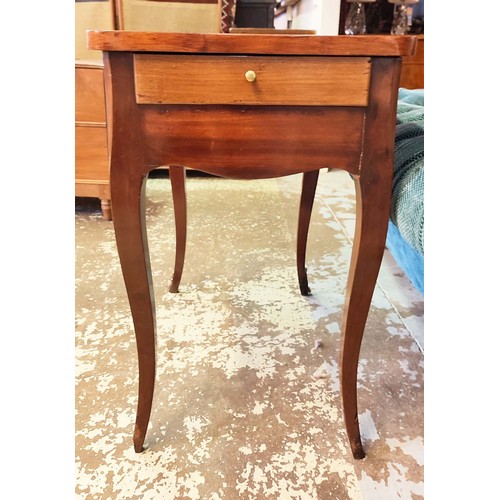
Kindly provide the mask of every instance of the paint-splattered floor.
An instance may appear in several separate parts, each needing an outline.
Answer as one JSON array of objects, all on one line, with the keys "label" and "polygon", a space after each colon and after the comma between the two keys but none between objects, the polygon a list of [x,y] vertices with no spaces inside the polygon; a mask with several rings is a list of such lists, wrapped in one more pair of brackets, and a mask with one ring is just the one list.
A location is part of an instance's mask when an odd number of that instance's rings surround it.
[{"label": "paint-splattered floor", "polygon": [[77,198],[76,221],[76,407],[76,498],[123,499],[423,499],[423,299],[402,274],[389,253],[385,256],[365,333],[360,362],[359,389],[360,420],[367,458],[359,462],[352,459],[344,430],[339,396],[338,357],[341,315],[354,226],[354,193],[351,179],[341,171],[321,172],[309,236],[307,265],[312,297],[301,297],[295,272],[295,239],[301,176],[257,181],[232,181],[203,176],[188,176],[189,231],[185,270],[179,294],[168,294],[174,251],[173,216],[169,180],[160,177],[147,180],[147,218],[158,319],[157,387],[145,453],[134,454],[131,439],[135,414],[137,383],[136,352],[129,311],[115,246],[112,223],[101,219],[96,202]]}]

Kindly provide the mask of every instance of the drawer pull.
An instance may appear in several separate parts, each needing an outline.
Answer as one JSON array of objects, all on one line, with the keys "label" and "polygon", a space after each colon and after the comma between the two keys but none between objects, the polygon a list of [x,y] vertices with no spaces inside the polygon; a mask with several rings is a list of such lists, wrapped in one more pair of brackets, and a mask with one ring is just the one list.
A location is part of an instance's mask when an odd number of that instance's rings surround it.
[{"label": "drawer pull", "polygon": [[245,77],[247,81],[252,83],[253,82],[255,81],[257,77],[256,73],[252,70],[250,70],[245,73]]}]

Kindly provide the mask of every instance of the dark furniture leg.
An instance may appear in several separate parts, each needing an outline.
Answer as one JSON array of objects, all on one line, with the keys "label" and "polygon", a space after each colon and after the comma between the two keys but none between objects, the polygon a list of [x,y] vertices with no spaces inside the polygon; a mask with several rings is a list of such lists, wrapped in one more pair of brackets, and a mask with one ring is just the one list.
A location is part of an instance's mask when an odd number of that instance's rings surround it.
[{"label": "dark furniture leg", "polygon": [[169,291],[172,293],[177,293],[182,275],[184,264],[186,250],[187,228],[187,206],[185,186],[186,175],[184,167],[174,166],[169,166],[169,174],[172,190],[176,236],[176,249],[174,273],[172,279]]},{"label": "dark furniture leg", "polygon": [[[105,67],[106,98],[112,141],[110,164],[110,182],[114,229],[118,252],[134,325],[138,356],[139,381],[137,413],[133,438],[135,452],[141,452],[144,448],[144,442],[151,411],[155,381],[156,359],[156,321],[153,286],[145,222],[145,189],[147,176],[152,167],[145,167],[139,119],[133,90],[133,59],[131,54],[119,53],[112,58],[106,53],[104,57]],[[112,85],[111,72],[115,72]],[[112,102],[118,102],[119,106],[112,106]]]},{"label": "dark furniture leg", "polygon": [[114,225],[118,251],[134,324],[138,355],[139,373],[139,392],[136,421],[133,439],[135,452],[143,451],[143,446],[152,406],[155,378],[155,353],[156,333],[154,300],[144,213],[144,191],[146,178],[138,175],[121,176],[120,181],[111,182]]},{"label": "dark furniture leg", "polygon": [[379,195],[376,185],[370,185],[355,178],[357,203],[356,228],[347,287],[342,328],[342,337],[340,369],[341,390],[345,421],[347,434],[354,458],[361,458],[365,457],[361,442],[358,417],[357,402],[357,369],[362,338],[384,250],[388,221],[390,197],[387,201],[387,217],[379,217],[373,209],[373,203],[381,203],[377,199]]},{"label": "dark furniture leg", "polygon": [[[347,435],[354,458],[359,459],[365,456],[360,437],[357,402],[357,372],[361,343],[380,266],[384,251],[390,211],[392,190],[397,85],[399,81],[400,61],[395,63],[388,58],[380,58],[372,61],[371,102],[367,111],[365,127],[365,147],[359,175],[352,175],[356,190],[356,225],[343,314],[340,360],[340,380],[342,401]],[[391,89],[391,100],[387,99],[387,89]]]},{"label": "dark furniture leg", "polygon": [[297,269],[300,291],[303,296],[311,295],[311,291],[308,285],[307,271],[305,265],[305,261],[307,241],[308,234],[312,210],[316,188],[319,174],[319,170],[314,170],[303,174],[302,190],[300,203],[298,227],[297,240]]}]

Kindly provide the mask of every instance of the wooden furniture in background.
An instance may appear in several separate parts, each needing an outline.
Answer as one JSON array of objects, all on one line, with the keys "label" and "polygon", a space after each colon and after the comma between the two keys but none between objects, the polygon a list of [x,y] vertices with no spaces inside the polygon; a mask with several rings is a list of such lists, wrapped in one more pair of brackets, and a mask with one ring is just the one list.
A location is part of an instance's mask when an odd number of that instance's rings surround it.
[{"label": "wooden furniture in background", "polygon": [[100,199],[103,217],[107,220],[111,220],[108,147],[103,75],[103,63],[98,61],[77,61],[75,67],[75,196],[96,197]]},{"label": "wooden furniture in background", "polygon": [[166,1],[134,0],[77,0],[75,4],[75,97],[76,101],[75,124],[75,196],[100,197],[103,216],[106,220],[111,220],[111,213],[109,179],[109,165],[106,130],[107,123],[105,111],[102,52],[86,48],[86,29],[116,29],[174,31],[183,32],[219,32],[221,21],[219,0],[194,0],[190,2],[179,0]]},{"label": "wooden furniture in background", "polygon": [[403,57],[403,61],[400,84],[400,87],[411,89],[424,89],[424,34],[421,35],[416,35],[418,40],[416,54],[412,56]]},{"label": "wooden furniture in background", "polygon": [[103,218],[110,220],[111,216],[109,177],[109,159],[108,155],[103,73],[102,53],[88,48],[86,44],[86,30],[90,28],[95,29],[112,29],[116,27],[114,23],[115,16],[114,1],[88,1],[76,0],[75,5],[75,186],[75,196],[100,198]]},{"label": "wooden furniture in background", "polygon": [[92,50],[87,47],[86,40],[86,30],[91,29],[99,29],[103,30],[116,29],[117,25],[115,23],[116,14],[115,9],[115,0],[75,0],[75,59],[85,61],[102,61],[102,54],[98,51]]},{"label": "wooden furniture in background", "polygon": [[[155,377],[156,326],[153,290],[144,213],[144,194],[148,172],[162,165],[184,166],[229,178],[269,178],[333,167],[348,171],[355,181],[357,201],[356,227],[344,308],[340,370],[341,391],[347,435],[355,459],[364,457],[359,428],[357,405],[357,367],[362,337],[384,249],[391,202],[396,108],[402,57],[414,54],[416,38],[404,36],[335,36],[218,34],[214,35],[92,31],[88,33],[89,47],[104,51],[104,61],[108,116],[112,116],[111,183],[116,241],[134,324],[138,352],[139,374],[139,396],[133,446],[138,453],[142,451],[152,406]],[[167,94],[144,99],[140,105],[137,97],[147,94],[147,81],[135,62],[136,58],[167,59],[176,54],[187,67],[192,56],[196,68],[200,56],[217,57],[221,64],[230,63],[234,57],[245,62],[246,72],[223,75],[219,81],[220,94],[208,104],[200,104],[206,90],[218,76],[201,72],[187,84],[187,95],[199,94],[184,104],[169,104]],[[360,58],[355,77],[365,82],[353,95],[345,85],[332,86],[332,101],[311,106],[317,85],[311,85],[292,103],[285,95],[280,99],[280,85],[274,86],[278,104],[268,105],[260,82],[281,82],[275,66],[259,69],[260,56],[271,56],[294,69],[301,62],[321,66],[328,61],[341,63],[331,65],[336,81],[353,79],[352,69],[346,71],[343,61]],[[227,105],[226,89],[245,81],[252,96],[251,105],[244,100]],[[330,72],[317,72],[315,77],[320,87],[323,78],[332,79]],[[307,75],[297,71],[293,79],[299,84]],[[166,84],[173,76],[165,72],[160,75]],[[256,72],[256,79],[244,76],[248,71]],[[268,140],[280,136],[279,142]],[[369,76],[366,80],[367,57]]]},{"label": "wooden furniture in background", "polygon": [[113,0],[116,6],[116,28],[122,30],[141,31],[145,30],[163,32],[204,33],[216,33],[221,31],[221,12],[219,0]]}]

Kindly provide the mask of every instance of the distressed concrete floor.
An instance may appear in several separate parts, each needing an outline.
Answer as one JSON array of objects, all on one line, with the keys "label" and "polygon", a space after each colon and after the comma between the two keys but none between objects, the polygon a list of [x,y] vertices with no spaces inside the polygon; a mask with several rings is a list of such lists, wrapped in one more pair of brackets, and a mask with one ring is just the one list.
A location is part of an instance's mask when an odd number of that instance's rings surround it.
[{"label": "distressed concrete floor", "polygon": [[351,179],[341,171],[321,171],[309,237],[307,264],[312,297],[300,296],[295,271],[295,239],[301,176],[259,181],[233,181],[207,177],[188,177],[189,234],[185,269],[179,294],[168,294],[174,251],[173,214],[168,178],[150,178],[147,188],[147,218],[158,321],[158,376],[151,421],[146,440],[150,447],[142,454],[134,454],[131,439],[135,414],[137,379],[136,351],[128,305],[117,256],[112,223],[102,220],[94,200],[76,199],[76,498],[111,499],[414,499],[423,498],[423,300],[387,253],[384,260],[368,320],[360,358],[359,391],[360,422],[367,458],[359,462],[352,459],[344,430],[339,396],[338,357],[341,315],[354,226],[354,193]]}]

